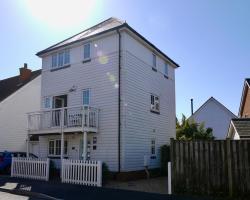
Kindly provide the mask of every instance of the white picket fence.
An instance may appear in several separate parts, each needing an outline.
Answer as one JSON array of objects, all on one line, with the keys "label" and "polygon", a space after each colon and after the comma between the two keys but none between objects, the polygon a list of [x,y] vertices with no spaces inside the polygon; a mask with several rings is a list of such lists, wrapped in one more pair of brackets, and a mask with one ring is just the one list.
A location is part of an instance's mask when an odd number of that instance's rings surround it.
[{"label": "white picket fence", "polygon": [[44,180],[48,181],[49,179],[49,160],[48,158],[44,159],[36,158],[29,158],[17,157],[13,157],[12,159],[11,172],[11,176],[14,177],[24,178],[40,180]]},{"label": "white picket fence", "polygon": [[67,183],[79,184],[92,186],[96,186],[101,187],[102,185],[102,162],[100,161],[89,161],[79,160],[63,159],[62,170],[62,182]]}]

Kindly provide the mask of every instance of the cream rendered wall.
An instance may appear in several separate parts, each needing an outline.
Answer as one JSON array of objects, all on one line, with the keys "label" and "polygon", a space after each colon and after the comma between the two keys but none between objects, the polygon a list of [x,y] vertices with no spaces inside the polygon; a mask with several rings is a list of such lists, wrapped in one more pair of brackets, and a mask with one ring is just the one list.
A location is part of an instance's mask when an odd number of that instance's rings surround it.
[{"label": "cream rendered wall", "polygon": [[[41,75],[24,86],[7,98],[0,103],[0,151],[8,150],[9,151],[26,151],[27,127],[27,113],[29,112],[36,111],[40,109],[41,79]],[[38,152],[33,152],[36,153]]]}]

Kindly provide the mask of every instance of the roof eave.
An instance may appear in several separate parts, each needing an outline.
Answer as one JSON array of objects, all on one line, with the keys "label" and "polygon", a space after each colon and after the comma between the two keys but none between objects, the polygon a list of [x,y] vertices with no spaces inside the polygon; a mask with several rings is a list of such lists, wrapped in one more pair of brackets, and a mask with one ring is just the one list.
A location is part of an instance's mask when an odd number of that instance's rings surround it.
[{"label": "roof eave", "polygon": [[150,42],[144,37],[135,30],[125,22],[126,23],[121,24],[121,25],[107,30],[90,36],[85,38],[68,43],[64,45],[53,48],[50,48],[56,45],[54,45],[52,46],[36,53],[37,56],[41,57],[45,54],[52,51],[77,43],[82,41],[87,40],[94,37],[110,32],[123,28],[127,28],[133,33],[141,39],[148,44],[159,53],[167,60],[173,64],[175,68],[181,67],[180,66],[164,53],[153,44]]}]

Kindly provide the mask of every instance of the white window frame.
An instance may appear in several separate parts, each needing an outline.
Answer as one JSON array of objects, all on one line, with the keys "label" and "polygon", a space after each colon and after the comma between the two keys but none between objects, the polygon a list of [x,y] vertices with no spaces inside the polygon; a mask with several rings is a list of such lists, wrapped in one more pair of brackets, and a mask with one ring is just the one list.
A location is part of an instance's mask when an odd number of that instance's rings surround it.
[{"label": "white window frame", "polygon": [[[60,146],[59,150],[59,154],[56,154],[57,146],[56,148],[56,144],[59,140],[60,144],[61,144],[61,140],[59,139],[50,139],[48,145],[48,156],[57,157],[61,155],[61,145]],[[63,150],[64,156],[66,156],[68,155],[68,141],[66,140],[64,140],[64,151]],[[53,154],[50,153],[50,144],[52,141],[54,145],[53,146]],[[67,145],[65,145],[66,142]],[[65,152],[66,149],[66,154]]]},{"label": "white window frame", "polygon": [[[91,43],[89,42],[84,44],[83,45],[83,61],[90,60],[91,58],[91,51],[92,47],[91,49]],[[86,57],[85,59],[85,46],[86,46],[89,45],[89,57]]]},{"label": "white window frame", "polygon": [[[65,67],[70,65],[71,60],[70,57],[70,49],[65,49],[56,53],[52,54],[51,61],[51,69],[57,69]],[[59,55],[62,55],[62,65],[59,65],[59,61],[60,57]],[[66,52],[68,52],[68,53],[69,59],[68,57],[69,62],[66,63],[65,60],[66,62]],[[56,65],[54,65],[54,57],[56,57]]]},{"label": "white window frame", "polygon": [[[156,150],[156,139],[155,138],[151,138],[150,143],[150,153],[151,157],[155,157],[157,155]],[[153,151],[154,148],[154,153]]]},{"label": "white window frame", "polygon": [[[85,106],[90,106],[91,102],[91,89],[89,88],[85,88],[87,89],[83,89],[82,92],[82,105]],[[84,104],[84,96],[83,96],[85,91],[89,91],[89,104]]]},{"label": "white window frame", "polygon": [[155,53],[152,53],[152,65],[155,70],[157,67],[157,57]]},{"label": "white window frame", "polygon": [[160,100],[159,96],[158,96],[154,94],[150,94],[150,109],[151,111],[159,113],[160,111]]},{"label": "white window frame", "polygon": [[[43,108],[46,109],[51,109],[52,107],[52,97],[50,96],[45,96],[44,99]],[[46,105],[48,99],[49,103],[49,106]]]}]

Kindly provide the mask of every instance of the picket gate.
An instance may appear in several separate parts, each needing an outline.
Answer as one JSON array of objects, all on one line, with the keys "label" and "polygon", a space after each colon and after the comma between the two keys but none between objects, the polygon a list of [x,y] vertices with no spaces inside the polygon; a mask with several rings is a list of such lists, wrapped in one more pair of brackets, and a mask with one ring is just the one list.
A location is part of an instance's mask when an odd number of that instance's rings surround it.
[{"label": "picket gate", "polygon": [[80,185],[96,186],[101,187],[102,185],[102,162],[100,161],[95,161],[91,160],[87,161],[81,160],[63,159],[62,164],[62,182],[65,183],[82,184]]}]

